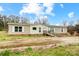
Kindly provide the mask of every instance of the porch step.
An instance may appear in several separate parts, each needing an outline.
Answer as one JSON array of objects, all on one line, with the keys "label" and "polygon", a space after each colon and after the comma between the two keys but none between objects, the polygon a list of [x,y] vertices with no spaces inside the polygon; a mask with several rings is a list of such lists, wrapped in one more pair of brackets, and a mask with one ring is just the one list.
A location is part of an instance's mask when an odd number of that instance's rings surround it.
[{"label": "porch step", "polygon": [[49,33],[45,33],[49,36],[55,37],[54,36],[56,35]]}]

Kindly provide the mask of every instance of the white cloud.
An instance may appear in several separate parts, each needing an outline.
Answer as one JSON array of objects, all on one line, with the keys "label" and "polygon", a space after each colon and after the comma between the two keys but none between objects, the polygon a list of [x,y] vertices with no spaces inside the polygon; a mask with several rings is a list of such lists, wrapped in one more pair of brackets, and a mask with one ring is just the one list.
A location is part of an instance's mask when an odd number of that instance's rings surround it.
[{"label": "white cloud", "polygon": [[47,19],[49,17],[45,16],[43,17]]},{"label": "white cloud", "polygon": [[4,10],[2,6],[0,6],[0,12],[2,12]]},{"label": "white cloud", "polygon": [[38,14],[42,11],[42,7],[40,6],[38,5],[40,4],[34,3],[31,3],[24,5],[21,11],[20,10],[20,15],[24,14],[22,13],[27,13],[31,14],[32,13],[37,15]]},{"label": "white cloud", "polygon": [[75,15],[75,13],[74,12],[70,12],[68,15],[69,18],[73,18]]},{"label": "white cloud", "polygon": [[49,18],[46,16],[39,16],[40,20],[45,19],[45,20]]},{"label": "white cloud", "polygon": [[60,26],[62,24],[57,23],[55,24],[52,25]]},{"label": "white cloud", "polygon": [[47,8],[45,12],[46,14],[50,15],[55,16],[55,13],[53,13],[54,7],[55,4],[53,3],[44,3],[44,7],[46,7]]},{"label": "white cloud", "polygon": [[[55,16],[56,15],[52,12],[54,7],[54,4],[50,3],[43,3],[43,5],[41,6],[37,3],[29,3],[24,5],[23,5],[22,9],[20,11],[20,15],[27,13],[30,14],[35,14],[36,16],[48,14],[49,15]],[[46,10],[44,12],[44,8],[46,7]]]},{"label": "white cloud", "polygon": [[64,8],[64,5],[62,4],[60,4],[61,8]]}]

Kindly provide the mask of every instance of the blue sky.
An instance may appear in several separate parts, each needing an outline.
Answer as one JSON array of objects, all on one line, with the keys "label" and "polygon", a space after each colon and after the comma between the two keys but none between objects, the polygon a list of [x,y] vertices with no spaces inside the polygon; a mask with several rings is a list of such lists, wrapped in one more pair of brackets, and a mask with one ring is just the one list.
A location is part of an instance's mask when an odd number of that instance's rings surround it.
[{"label": "blue sky", "polygon": [[28,18],[32,21],[33,21],[38,17],[42,17],[47,18],[49,23],[52,24],[61,24],[64,20],[68,22],[73,21],[75,22],[79,17],[79,4],[77,3],[62,3],[64,4],[60,3],[38,3],[40,4],[34,3],[0,3],[0,13],[6,15],[13,15],[24,16]]}]

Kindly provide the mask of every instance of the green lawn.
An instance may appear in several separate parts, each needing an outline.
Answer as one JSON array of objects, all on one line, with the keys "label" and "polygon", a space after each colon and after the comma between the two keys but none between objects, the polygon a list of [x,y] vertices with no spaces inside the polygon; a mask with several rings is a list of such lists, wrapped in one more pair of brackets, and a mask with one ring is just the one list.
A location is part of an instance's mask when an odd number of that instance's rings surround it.
[{"label": "green lawn", "polygon": [[34,38],[37,37],[35,38],[40,37],[45,37],[41,35],[37,36],[36,35],[34,36],[22,35],[8,35],[8,33],[4,31],[0,31],[0,41],[9,40],[22,39]]},{"label": "green lawn", "polygon": [[31,50],[33,49],[29,47],[27,50],[26,48],[24,52],[18,51],[11,52],[10,50],[7,50],[3,52],[0,52],[0,57],[1,55],[4,56],[79,56],[79,46],[77,45],[71,45],[69,46],[63,47],[61,46],[56,48],[52,48],[41,50],[43,49],[38,50],[34,51],[36,50]]}]

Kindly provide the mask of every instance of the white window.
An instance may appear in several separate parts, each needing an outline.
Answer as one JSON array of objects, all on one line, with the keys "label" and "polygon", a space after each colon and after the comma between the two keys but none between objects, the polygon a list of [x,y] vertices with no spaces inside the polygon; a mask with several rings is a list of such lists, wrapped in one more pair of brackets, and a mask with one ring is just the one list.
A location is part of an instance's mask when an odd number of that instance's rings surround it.
[{"label": "white window", "polygon": [[15,26],[15,32],[22,32],[22,27]]},{"label": "white window", "polygon": [[37,28],[35,27],[33,27],[32,30],[37,30]]}]

